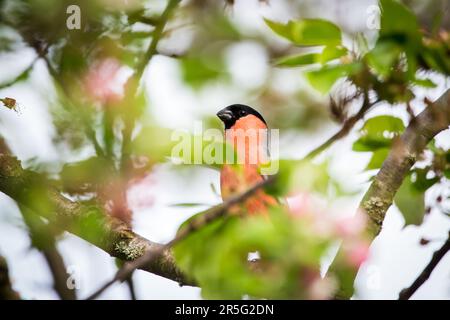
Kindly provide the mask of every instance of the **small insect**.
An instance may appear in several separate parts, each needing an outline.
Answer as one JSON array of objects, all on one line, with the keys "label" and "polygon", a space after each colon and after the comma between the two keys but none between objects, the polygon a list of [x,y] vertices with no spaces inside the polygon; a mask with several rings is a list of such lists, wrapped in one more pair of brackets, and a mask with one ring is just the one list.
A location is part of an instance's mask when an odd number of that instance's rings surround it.
[{"label": "small insect", "polygon": [[18,112],[18,106],[16,100],[12,98],[6,97],[2,99],[0,97],[0,100],[4,105],[6,107],[17,112]]}]

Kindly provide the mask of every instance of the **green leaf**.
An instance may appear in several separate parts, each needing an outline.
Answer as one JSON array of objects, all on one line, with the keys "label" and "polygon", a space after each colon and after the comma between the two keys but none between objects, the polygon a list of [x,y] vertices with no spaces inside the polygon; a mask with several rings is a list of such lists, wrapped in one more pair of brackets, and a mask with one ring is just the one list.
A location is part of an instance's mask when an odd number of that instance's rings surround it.
[{"label": "green leaf", "polygon": [[323,64],[330,61],[337,59],[347,54],[348,52],[347,48],[340,46],[326,46],[319,57],[319,62]]},{"label": "green leaf", "polygon": [[[280,208],[269,211],[270,219],[263,215],[247,217],[232,217],[213,222],[197,231],[174,247],[174,253],[177,263],[183,271],[194,278],[202,289],[202,296],[211,299],[239,299],[246,295],[253,297],[270,299],[307,298],[306,284],[302,282],[306,270],[319,270],[322,257],[329,248],[332,242],[313,231],[311,227],[305,219],[293,219]],[[248,266],[248,253],[257,250],[265,261],[260,266],[263,270],[254,270]]]},{"label": "green leaf", "polygon": [[432,43],[422,47],[420,52],[421,60],[423,60],[428,68],[435,71],[442,73],[446,75],[450,75],[450,60],[448,57],[448,52],[444,44],[440,44]]},{"label": "green leaf", "polygon": [[233,147],[229,144],[224,142],[221,134],[209,137],[206,135],[193,135],[186,131],[175,130],[154,126],[144,126],[132,143],[132,154],[148,157],[151,163],[162,162],[170,158],[175,162],[179,164],[191,165],[196,164],[217,168],[221,168],[222,164],[226,162],[231,163],[236,163],[237,157]]},{"label": "green leaf", "polygon": [[292,40],[289,28],[288,29],[287,24],[285,24],[267,19],[264,19],[265,22],[270,29],[277,34],[281,36],[290,40]]},{"label": "green leaf", "polygon": [[361,68],[361,63],[352,63],[351,64],[337,65],[327,65],[318,70],[311,71],[306,73],[306,77],[313,88],[324,94],[325,93],[329,92],[332,87],[338,79],[352,75],[357,73]]},{"label": "green leaf", "polygon": [[419,26],[415,14],[408,8],[404,5],[398,1],[394,0],[380,0],[381,9],[380,26],[380,34],[409,34],[415,37],[420,37],[418,30]]},{"label": "green leaf", "polygon": [[450,179],[450,169],[445,169],[444,172],[444,176],[448,179]]},{"label": "green leaf", "polygon": [[204,206],[208,206],[208,204],[204,203],[177,203],[169,205],[171,207],[181,207],[186,208],[193,207]]},{"label": "green leaf", "polygon": [[307,53],[309,54],[295,55],[289,56],[278,59],[275,63],[278,66],[286,66],[290,67],[297,66],[302,66],[317,63],[319,58],[319,54],[317,53]]},{"label": "green leaf", "polygon": [[320,19],[306,19],[294,21],[290,21],[286,24],[280,23],[265,19],[266,24],[276,33],[281,36],[300,46],[321,46],[319,45],[335,46],[341,44],[341,32],[338,26],[329,21]]},{"label": "green leaf", "polygon": [[412,80],[412,84],[426,88],[435,88],[437,85],[431,80],[427,78],[428,79],[420,79],[416,78]]},{"label": "green leaf", "polygon": [[73,163],[68,163],[64,165],[60,173],[60,177],[63,188],[67,192],[75,194],[82,194],[86,192],[90,192],[94,190],[96,185],[104,182],[111,173],[111,164],[105,159],[97,157],[92,157],[85,160]]},{"label": "green leaf", "polygon": [[392,140],[395,136],[399,135],[405,128],[402,120],[395,117],[383,115],[384,116],[378,116],[367,120],[362,129],[360,130],[361,136],[353,145],[352,150],[362,152],[373,151],[382,148],[387,148],[391,146]]},{"label": "green leaf", "polygon": [[391,41],[378,41],[373,49],[367,53],[366,58],[369,65],[371,67],[380,75],[386,77],[391,73],[392,68],[394,64],[398,59],[401,52],[401,48],[395,42]]},{"label": "green leaf", "polygon": [[319,63],[323,64],[341,57],[347,53],[347,49],[344,47],[338,47],[328,46],[320,53],[311,53],[296,55],[289,56],[281,58],[274,63],[278,66],[284,66],[291,67],[302,66]]},{"label": "green leaf", "polygon": [[141,156],[146,156],[150,158],[151,162],[161,162],[170,156],[170,152],[175,144],[171,138],[173,131],[169,129],[156,126],[144,126],[133,141],[132,146],[133,154]]},{"label": "green leaf", "polygon": [[402,214],[405,220],[405,226],[412,224],[416,225],[420,225],[423,221],[425,209],[424,196],[424,192],[416,189],[411,181],[410,176],[406,177],[401,186],[397,192],[394,199],[395,204]]},{"label": "green leaf", "polygon": [[439,178],[436,176],[432,178],[427,178],[427,175],[431,170],[430,166],[425,168],[418,168],[414,169],[412,177],[414,178],[413,186],[416,189],[423,192],[430,188],[433,185],[439,181]]},{"label": "green leaf", "polygon": [[226,69],[224,63],[223,57],[219,54],[212,56],[213,55],[205,56],[194,56],[186,57],[180,60],[183,79],[185,82],[194,88],[199,88],[211,81],[216,80],[221,78],[225,78],[229,75],[223,71]]},{"label": "green leaf", "polygon": [[274,182],[265,188],[267,192],[275,196],[280,197],[286,196],[288,192],[293,190],[311,193],[319,193],[331,197],[340,192],[347,194],[341,187],[339,183],[330,176],[328,168],[329,162],[324,160],[320,165],[307,160],[278,160],[279,170],[276,178]]},{"label": "green leaf", "polygon": [[370,170],[377,169],[381,168],[382,165],[389,153],[389,149],[387,148],[381,148],[374,151],[372,156],[366,168],[366,170]]}]

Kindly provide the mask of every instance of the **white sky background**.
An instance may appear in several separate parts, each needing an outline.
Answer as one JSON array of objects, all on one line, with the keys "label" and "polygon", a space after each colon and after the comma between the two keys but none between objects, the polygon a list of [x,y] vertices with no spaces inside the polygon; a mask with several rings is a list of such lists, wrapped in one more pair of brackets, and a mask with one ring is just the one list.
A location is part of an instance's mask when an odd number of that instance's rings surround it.
[{"label": "white sky background", "polygon": [[[258,86],[266,76],[269,65],[264,51],[257,44],[246,42],[234,47],[227,53],[229,69],[233,80],[230,85],[211,85],[201,92],[194,92],[181,82],[176,60],[155,56],[145,75],[146,85],[151,105],[150,113],[162,124],[175,128],[192,129],[193,122],[206,114],[213,114],[223,107],[232,103],[252,103],[245,91]],[[441,246],[450,228],[450,219],[436,211],[431,212],[421,227],[410,226],[403,229],[403,219],[396,207],[391,207],[385,220],[383,231],[372,245],[370,259],[363,265],[357,279],[358,298],[373,299],[396,299],[399,291],[410,284],[429,261],[433,252]],[[197,168],[194,174],[185,170],[173,170],[170,166],[162,165],[153,176],[155,183],[151,189],[142,191],[155,199],[152,207],[135,213],[134,231],[153,241],[166,242],[173,237],[180,223],[194,213],[221,201],[211,188],[211,182],[218,189],[219,174],[211,169]],[[38,62],[29,81],[0,91],[0,97],[6,96],[17,97],[20,107],[20,114],[0,107],[0,131],[21,160],[29,160],[36,157],[45,162],[57,161],[58,153],[50,141],[54,131],[47,108],[45,84],[50,82],[44,66]],[[30,247],[29,239],[21,222],[20,214],[12,200],[0,193],[0,252],[8,259],[15,288],[27,299],[57,299],[51,287],[51,277],[42,255]],[[58,245],[67,264],[75,269],[81,285],[78,295],[83,298],[112,277],[115,271],[114,261],[105,253],[72,235],[66,235]],[[352,135],[338,142],[327,152],[333,156],[332,174],[349,186],[359,185],[367,189],[367,174],[362,173],[370,154],[351,152],[351,145],[357,135]],[[134,276],[138,297],[142,299],[200,299],[200,289],[188,287],[181,288],[174,282],[139,270]],[[259,6],[256,1],[238,0],[232,12],[233,20],[245,29],[258,30],[266,28],[261,17],[266,17],[283,21],[292,14],[278,2],[272,0],[270,6]],[[324,18],[330,18],[344,24],[350,29],[355,26],[365,26],[368,5],[375,1],[315,1],[320,8],[314,12]],[[430,278],[413,297],[420,299],[450,299],[450,256],[446,255]],[[282,131],[281,154],[291,157],[300,157],[319,144],[339,127],[333,126],[313,136],[305,134],[287,137]],[[15,76],[34,58],[31,51],[23,50],[22,55],[0,56],[0,83]],[[277,85],[285,90],[306,85],[299,70],[280,71]],[[128,291],[124,284],[116,284],[100,298],[128,299]],[[182,49],[186,34],[181,32],[162,44],[169,49]],[[363,193],[341,203],[343,212],[353,214]],[[433,100],[449,86],[440,79],[439,87],[425,93]],[[388,113],[406,118],[398,109],[384,107],[370,114]],[[184,208],[169,206],[181,202],[204,203],[206,207]],[[437,140],[446,147],[450,147],[450,135],[447,129]],[[418,246],[421,237],[437,240],[426,246]],[[351,19],[346,15],[348,11],[352,13]],[[433,196],[432,189],[426,197]],[[421,106],[415,105],[418,112]]]}]

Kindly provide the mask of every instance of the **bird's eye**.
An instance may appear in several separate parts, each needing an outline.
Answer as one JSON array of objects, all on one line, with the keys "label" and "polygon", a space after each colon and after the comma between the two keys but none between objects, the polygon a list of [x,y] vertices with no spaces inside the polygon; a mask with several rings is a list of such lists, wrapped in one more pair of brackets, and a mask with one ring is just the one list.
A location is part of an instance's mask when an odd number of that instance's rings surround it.
[{"label": "bird's eye", "polygon": [[241,116],[245,116],[247,114],[245,110],[240,110],[239,115]]}]

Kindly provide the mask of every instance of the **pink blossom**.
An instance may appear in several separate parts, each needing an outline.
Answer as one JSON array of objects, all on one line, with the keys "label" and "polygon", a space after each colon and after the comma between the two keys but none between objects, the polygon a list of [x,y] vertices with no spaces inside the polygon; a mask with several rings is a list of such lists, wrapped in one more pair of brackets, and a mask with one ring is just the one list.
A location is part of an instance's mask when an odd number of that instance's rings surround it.
[{"label": "pink blossom", "polygon": [[335,224],[336,232],[340,237],[348,238],[352,237],[356,237],[362,233],[365,229],[367,219],[365,215],[361,212],[357,212],[357,214],[353,216],[338,219]]},{"label": "pink blossom", "polygon": [[352,266],[356,268],[359,268],[362,263],[368,258],[369,254],[369,244],[366,242],[359,241],[359,242],[354,243],[349,246],[345,249],[347,260],[348,263]]},{"label": "pink blossom", "polygon": [[154,176],[148,175],[137,182],[131,185],[127,193],[127,197],[129,205],[132,210],[147,208],[153,205],[155,200],[153,188],[155,184]]},{"label": "pink blossom", "polygon": [[124,96],[124,88],[127,78],[124,73],[124,68],[118,60],[114,58],[107,58],[94,62],[91,66],[84,78],[85,89],[90,98],[103,104],[119,102]]},{"label": "pink blossom", "polygon": [[307,298],[314,300],[320,300],[329,299],[332,295],[336,288],[336,284],[334,280],[330,277],[322,278],[318,269],[304,268],[302,275],[302,284],[306,287],[307,291]]},{"label": "pink blossom", "polygon": [[310,284],[308,288],[308,299],[315,300],[322,300],[329,299],[333,296],[332,295],[336,289],[336,285],[334,281],[330,278],[319,278],[321,277],[317,278],[311,283]]},{"label": "pink blossom", "polygon": [[288,199],[290,213],[295,217],[299,217],[307,215],[311,210],[311,198],[309,194],[307,193],[299,193]]}]

